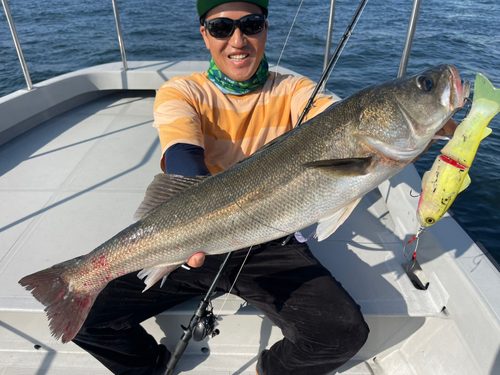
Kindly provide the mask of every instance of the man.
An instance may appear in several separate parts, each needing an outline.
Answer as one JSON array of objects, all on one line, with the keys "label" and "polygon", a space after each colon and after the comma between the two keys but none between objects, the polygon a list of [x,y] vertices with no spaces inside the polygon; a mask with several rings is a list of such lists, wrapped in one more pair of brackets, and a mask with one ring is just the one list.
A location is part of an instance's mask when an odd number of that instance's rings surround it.
[{"label": "man", "polygon": [[[271,140],[293,128],[315,86],[309,79],[269,73],[264,51],[268,27],[266,19],[268,0],[233,1],[229,0],[197,0],[197,8],[201,24],[200,31],[212,57],[207,73],[172,79],[161,87],[156,97],[154,126],[158,128],[163,154],[161,168],[168,173],[192,176],[217,173],[230,167]],[[253,247],[232,291],[261,311],[282,330],[285,338],[260,354],[256,369],[259,375],[317,375],[330,373],[349,360],[364,345],[369,331],[358,306],[342,287],[311,253],[307,246],[292,238],[285,246],[281,240]],[[144,284],[135,273],[114,280],[101,292],[81,330],[73,341],[93,355],[115,374],[159,375],[164,373],[170,354],[164,346],[159,344],[140,326],[141,322],[194,296],[206,293],[225,256],[206,256],[198,252],[189,259],[190,270],[181,268],[171,273],[163,287],[158,284],[143,293]],[[218,291],[228,292],[248,250],[235,252],[218,285]],[[308,114],[309,118],[319,113],[333,103],[330,97],[318,96]]]},{"label": "man", "polygon": [[[268,24],[266,20],[268,1],[237,2],[224,0],[197,1],[197,8],[201,24],[200,31],[212,57],[207,73],[173,79],[159,90],[155,104],[155,124],[158,128],[164,156],[161,165],[168,173],[192,176],[217,173],[230,167],[245,157],[250,155],[272,139],[292,129],[316,86],[308,79],[269,73],[264,52],[267,36]],[[261,355],[258,365],[258,374],[327,374],[344,363],[358,351],[366,339],[368,330],[356,304],[312,255],[306,245],[298,244],[295,240],[288,246],[280,246],[280,240],[252,251],[252,259],[244,267],[236,285],[240,296],[262,311],[283,330],[286,338]],[[308,114],[309,118],[325,109],[333,103],[331,98],[319,96]],[[247,282],[262,285],[265,275],[270,275],[256,296],[253,289],[241,286]],[[288,306],[296,300],[300,300],[310,293],[314,296],[305,306]],[[197,265],[203,261],[203,254],[196,254],[188,264]],[[310,314],[318,311],[326,317],[311,324],[303,323],[317,319]],[[276,299],[287,300],[286,305],[272,306]],[[284,285],[289,286],[280,294],[276,291]],[[272,275],[282,276],[272,280]],[[241,264],[239,258],[234,264]]]}]

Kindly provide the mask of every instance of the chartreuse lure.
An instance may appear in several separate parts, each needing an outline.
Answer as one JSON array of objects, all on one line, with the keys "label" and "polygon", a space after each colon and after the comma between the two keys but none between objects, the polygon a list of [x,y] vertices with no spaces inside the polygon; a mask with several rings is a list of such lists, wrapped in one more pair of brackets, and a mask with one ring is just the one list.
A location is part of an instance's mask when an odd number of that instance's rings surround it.
[{"label": "chartreuse lure", "polygon": [[468,173],[478,149],[480,142],[491,133],[491,128],[487,127],[492,118],[500,112],[500,89],[496,89],[484,75],[478,73],[476,76],[474,93],[471,111],[457,128],[453,137],[441,151],[442,154],[437,157],[431,169],[424,174],[422,181],[422,191],[417,211],[417,217],[420,224],[424,227],[430,226],[437,222],[447,211],[459,193],[469,186],[471,181]]}]

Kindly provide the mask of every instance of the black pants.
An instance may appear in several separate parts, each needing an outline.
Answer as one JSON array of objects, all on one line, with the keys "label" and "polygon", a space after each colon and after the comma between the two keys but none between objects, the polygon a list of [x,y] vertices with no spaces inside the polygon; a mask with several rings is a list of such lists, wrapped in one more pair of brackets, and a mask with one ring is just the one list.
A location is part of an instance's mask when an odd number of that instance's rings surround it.
[{"label": "black pants", "polygon": [[[282,330],[284,337],[261,356],[260,365],[265,375],[313,375],[328,374],[349,360],[366,341],[368,330],[358,306],[342,287],[311,253],[307,245],[292,240],[289,244],[269,243],[253,248],[232,291],[265,314],[270,320]],[[101,292],[81,330],[73,341],[100,361],[115,374],[126,374],[143,375],[151,374],[158,355],[158,343],[140,326],[141,322],[193,297],[205,294],[212,282],[224,258],[224,255],[207,256],[203,266],[189,271],[181,268],[171,273],[162,288],[157,284],[143,294],[144,284],[134,273],[114,280]],[[241,250],[234,253],[226,271],[219,281],[218,290],[227,293],[248,251]]]}]

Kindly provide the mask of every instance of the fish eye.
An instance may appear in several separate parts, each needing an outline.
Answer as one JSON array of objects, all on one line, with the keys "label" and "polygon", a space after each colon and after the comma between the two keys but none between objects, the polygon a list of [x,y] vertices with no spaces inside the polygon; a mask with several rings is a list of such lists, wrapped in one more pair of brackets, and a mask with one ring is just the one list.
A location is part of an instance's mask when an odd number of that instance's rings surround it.
[{"label": "fish eye", "polygon": [[426,76],[418,76],[416,80],[417,84],[417,85],[421,90],[426,91],[428,92],[432,90],[433,87],[433,83],[432,79]]}]

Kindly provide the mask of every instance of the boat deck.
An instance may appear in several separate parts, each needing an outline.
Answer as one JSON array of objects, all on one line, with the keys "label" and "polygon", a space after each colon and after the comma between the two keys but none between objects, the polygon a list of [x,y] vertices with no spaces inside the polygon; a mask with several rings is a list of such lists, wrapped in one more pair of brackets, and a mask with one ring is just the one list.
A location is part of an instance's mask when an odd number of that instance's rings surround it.
[{"label": "boat deck", "polygon": [[[159,173],[160,144],[151,122],[155,91],[114,92],[59,115],[0,146],[0,313],[0,374],[109,374],[97,361],[71,343],[64,345],[50,337],[43,308],[31,295],[16,283],[21,277],[59,262],[87,253],[131,223],[133,215],[154,175]],[[311,248],[360,305],[371,330],[370,338],[363,349],[338,372],[344,374],[443,374],[448,372],[430,372],[436,365],[425,360],[430,350],[441,359],[441,368],[462,368],[460,374],[480,374],[478,365],[446,309],[449,295],[434,273],[425,276],[430,283],[426,291],[416,288],[404,270],[403,242],[395,233],[395,224],[380,193],[377,189],[366,195],[344,225],[328,239],[320,243],[311,242]],[[220,335],[200,343],[191,342],[176,371],[180,374],[254,374],[256,355],[281,337],[280,331],[255,310],[236,297],[230,296],[221,311],[219,323]],[[143,323],[153,335],[172,349],[181,334],[179,324],[187,324],[198,301],[192,301]],[[226,296],[218,296],[213,304],[217,313]],[[302,231],[306,236],[313,228]]]}]

